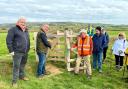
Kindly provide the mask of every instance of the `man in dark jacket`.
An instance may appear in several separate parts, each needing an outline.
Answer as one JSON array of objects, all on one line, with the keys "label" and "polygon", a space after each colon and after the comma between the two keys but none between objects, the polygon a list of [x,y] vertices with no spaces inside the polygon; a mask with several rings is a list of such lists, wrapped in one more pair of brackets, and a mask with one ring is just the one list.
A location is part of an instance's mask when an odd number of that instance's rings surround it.
[{"label": "man in dark jacket", "polygon": [[93,65],[94,71],[97,67],[97,60],[98,62],[98,69],[101,74],[102,70],[102,59],[103,49],[106,43],[106,40],[104,35],[102,34],[101,33],[101,27],[99,26],[97,27],[96,28],[96,34],[94,34],[93,39]]},{"label": "man in dark jacket", "polygon": [[6,38],[6,42],[9,52],[13,57],[13,76],[12,85],[15,87],[17,87],[17,81],[19,78],[23,80],[30,80],[26,77],[25,76],[24,69],[27,61],[28,51],[29,53],[30,45],[29,34],[26,27],[26,22],[25,18],[20,18],[17,22],[15,27],[13,27],[9,30]]},{"label": "man in dark jacket", "polygon": [[106,39],[106,43],[103,49],[103,61],[102,61],[104,64],[104,60],[105,61],[108,48],[109,40],[109,36],[107,32],[106,33],[105,29],[102,28],[102,33],[105,37]]},{"label": "man in dark jacket", "polygon": [[36,49],[39,60],[37,71],[37,75],[40,79],[41,78],[46,74],[45,66],[46,62],[46,55],[48,51],[48,48],[51,48],[51,45],[48,40],[46,34],[47,33],[49,29],[49,25],[45,24],[46,25],[42,25],[40,30],[37,35],[37,48]]}]

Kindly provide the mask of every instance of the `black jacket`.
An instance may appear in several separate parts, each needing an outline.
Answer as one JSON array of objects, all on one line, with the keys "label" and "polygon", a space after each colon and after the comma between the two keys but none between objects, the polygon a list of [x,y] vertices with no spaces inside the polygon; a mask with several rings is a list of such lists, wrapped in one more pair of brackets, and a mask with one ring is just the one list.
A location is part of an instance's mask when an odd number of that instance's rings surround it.
[{"label": "black jacket", "polygon": [[10,53],[13,52],[23,53],[27,53],[29,51],[30,47],[30,43],[29,34],[27,30],[23,32],[23,30],[18,26],[14,26],[16,27],[13,27],[9,30],[6,38],[6,42],[8,49]]}]

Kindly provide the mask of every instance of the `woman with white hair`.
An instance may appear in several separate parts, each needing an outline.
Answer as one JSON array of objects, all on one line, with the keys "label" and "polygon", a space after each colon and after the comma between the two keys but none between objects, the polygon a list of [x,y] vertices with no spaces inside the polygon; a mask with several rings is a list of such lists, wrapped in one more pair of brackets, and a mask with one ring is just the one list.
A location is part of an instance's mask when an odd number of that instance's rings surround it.
[{"label": "woman with white hair", "polygon": [[124,53],[128,46],[125,33],[119,33],[118,38],[114,43],[113,47],[112,48],[113,53],[115,56],[115,60],[116,68],[118,71],[122,68],[123,64],[123,60],[125,55]]}]

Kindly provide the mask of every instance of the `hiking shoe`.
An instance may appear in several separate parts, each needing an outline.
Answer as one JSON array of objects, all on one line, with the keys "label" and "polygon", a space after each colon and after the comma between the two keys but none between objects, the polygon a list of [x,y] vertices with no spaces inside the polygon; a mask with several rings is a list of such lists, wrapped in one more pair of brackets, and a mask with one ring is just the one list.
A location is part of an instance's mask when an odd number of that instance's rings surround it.
[{"label": "hiking shoe", "polygon": [[116,70],[118,71],[122,71],[123,70],[122,66],[118,66],[120,65],[116,66]]},{"label": "hiking shoe", "polygon": [[52,74],[48,71],[47,71],[43,74],[48,75]]},{"label": "hiking shoe", "polygon": [[119,71],[122,71],[123,69],[122,65],[121,67],[120,65]]},{"label": "hiking shoe", "polygon": [[90,76],[89,74],[87,77],[88,80],[91,80],[92,78],[91,74]]},{"label": "hiking shoe", "polygon": [[120,70],[120,66],[119,65],[115,65],[117,66],[115,67],[118,72]]},{"label": "hiking shoe", "polygon": [[38,76],[37,76],[39,80],[42,80],[44,76],[43,74]]},{"label": "hiking shoe", "polygon": [[12,83],[12,87],[17,88],[18,87],[17,83]]},{"label": "hiking shoe", "polygon": [[20,78],[20,80],[28,81],[30,79],[26,77],[22,77],[24,78]]},{"label": "hiking shoe", "polygon": [[80,74],[76,72],[73,74],[77,75]]},{"label": "hiking shoe", "polygon": [[102,70],[100,68],[99,73],[102,73]]},{"label": "hiking shoe", "polygon": [[102,64],[105,64],[105,61],[103,61]]},{"label": "hiking shoe", "polygon": [[96,71],[96,69],[94,68],[91,70]]}]

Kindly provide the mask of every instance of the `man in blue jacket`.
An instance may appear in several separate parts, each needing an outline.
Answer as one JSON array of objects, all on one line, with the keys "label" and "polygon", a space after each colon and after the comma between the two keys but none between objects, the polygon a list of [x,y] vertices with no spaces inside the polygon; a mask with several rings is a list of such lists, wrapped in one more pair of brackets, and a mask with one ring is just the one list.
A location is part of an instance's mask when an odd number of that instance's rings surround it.
[{"label": "man in blue jacket", "polygon": [[13,57],[13,76],[12,85],[13,87],[17,87],[17,81],[19,78],[23,80],[30,80],[26,77],[25,76],[24,69],[27,62],[28,53],[30,48],[30,42],[29,35],[28,31],[26,27],[26,20],[25,18],[21,18],[17,21],[16,26],[12,27],[8,32],[6,40],[6,42],[9,52]]},{"label": "man in blue jacket", "polygon": [[99,26],[97,27],[96,28],[96,32],[93,37],[93,66],[94,70],[97,69],[97,61],[98,63],[98,70],[101,74],[102,70],[102,59],[103,49],[106,43],[106,41],[105,37],[101,32],[101,27]]}]

